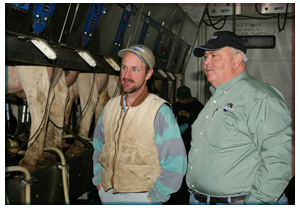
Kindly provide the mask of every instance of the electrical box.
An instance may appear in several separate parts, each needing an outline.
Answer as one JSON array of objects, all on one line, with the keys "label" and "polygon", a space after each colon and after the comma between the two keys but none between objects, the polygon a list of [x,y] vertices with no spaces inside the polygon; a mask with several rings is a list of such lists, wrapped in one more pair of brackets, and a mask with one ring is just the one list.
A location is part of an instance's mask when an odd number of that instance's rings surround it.
[{"label": "electrical box", "polygon": [[[288,4],[284,3],[262,3],[261,8],[261,13],[265,14],[278,13],[284,13],[286,12],[286,8]],[[289,13],[293,12],[292,4],[289,4],[288,9],[287,13],[288,12]]]},{"label": "electrical box", "polygon": [[253,36],[240,36],[238,37],[242,38],[247,49],[248,48],[275,48],[276,44],[276,36],[272,35],[257,35]]},{"label": "electrical box", "polygon": [[[210,16],[220,16],[233,15],[233,3],[211,3],[213,4],[209,4],[208,8]],[[240,15],[241,13],[241,3],[236,3],[235,6],[235,13],[236,15]]]}]

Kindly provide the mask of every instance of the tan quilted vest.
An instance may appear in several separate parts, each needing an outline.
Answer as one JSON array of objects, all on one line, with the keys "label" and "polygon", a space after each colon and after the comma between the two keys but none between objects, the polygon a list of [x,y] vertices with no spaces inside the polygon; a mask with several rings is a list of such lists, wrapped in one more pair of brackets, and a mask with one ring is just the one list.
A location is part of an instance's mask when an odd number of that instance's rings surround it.
[{"label": "tan quilted vest", "polygon": [[146,192],[151,188],[161,172],[161,168],[159,163],[158,154],[154,139],[155,135],[154,124],[155,118],[158,111],[162,104],[166,102],[166,101],[153,94],[150,94],[146,91],[144,91],[128,110],[125,115],[121,104],[123,96],[119,96],[110,100],[106,106],[103,119],[104,132],[105,136],[105,143],[102,149],[99,160],[103,167],[102,176],[102,185],[106,191],[111,188],[114,188],[114,192]]}]

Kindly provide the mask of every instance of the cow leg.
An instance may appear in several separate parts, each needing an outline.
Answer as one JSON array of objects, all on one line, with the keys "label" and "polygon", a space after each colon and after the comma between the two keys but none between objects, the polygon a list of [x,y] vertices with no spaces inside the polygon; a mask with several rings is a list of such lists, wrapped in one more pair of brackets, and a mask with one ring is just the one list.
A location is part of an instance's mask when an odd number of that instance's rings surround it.
[{"label": "cow leg", "polygon": [[[68,93],[68,89],[65,78],[64,72],[63,71],[60,77],[60,78],[54,88],[54,97],[50,110],[49,118],[50,120],[48,124],[46,137],[45,140],[45,147],[56,147],[62,150],[62,137],[64,121],[64,117],[67,98]],[[55,162],[56,157],[56,153],[48,152],[44,152],[45,160],[45,165],[53,164],[53,162]]]},{"label": "cow leg", "polygon": [[[102,111],[109,100],[111,98],[117,96],[121,92],[119,82],[119,78],[118,76],[110,75],[107,78],[106,85],[102,85],[101,87],[103,88],[98,88],[98,90],[100,93],[99,97],[95,111],[95,123],[93,127],[94,130],[96,123],[97,123]],[[99,90],[100,89],[102,89],[102,91]],[[99,82],[96,83],[99,84]]]},{"label": "cow leg", "polygon": [[[94,74],[90,73],[80,73],[77,79],[77,85],[80,99],[80,103],[82,111],[82,116],[80,124],[79,133],[78,131],[79,136],[85,137],[86,139],[89,135],[89,132],[95,109],[98,99],[99,93],[98,95],[96,82],[97,81],[93,82],[93,77],[95,80]],[[78,140],[76,140],[73,145],[72,144],[68,150],[67,149],[66,156],[69,157],[73,157],[80,154],[84,151],[84,143],[83,143]],[[92,92],[90,92],[91,90],[92,88]]]},{"label": "cow leg", "polygon": [[[72,110],[73,105],[75,101],[78,97],[78,93],[76,81],[78,77],[79,72],[78,71],[74,71],[70,70],[69,71],[65,71],[65,77],[66,83],[68,87],[68,91],[67,102],[65,110],[65,116],[64,123],[68,126],[69,126],[69,122]],[[62,147],[65,148],[69,147],[70,145],[64,138],[62,141]],[[66,133],[64,130],[63,135],[66,135]],[[73,125],[73,123],[70,124]]]},{"label": "cow leg", "polygon": [[79,73],[78,71],[65,71],[65,78],[68,89],[68,94],[67,103],[65,111],[65,124],[69,125],[69,120],[71,113],[73,104],[76,98],[77,100],[78,96],[78,93],[76,81],[78,77]]},{"label": "cow leg", "polygon": [[121,85],[119,80],[119,76],[114,75],[111,75],[110,74],[109,79],[107,87],[108,93],[110,98],[116,97],[117,96],[121,94]]},{"label": "cow leg", "polygon": [[35,170],[37,162],[40,160],[43,160],[43,154],[44,140],[46,132],[46,125],[48,120],[49,110],[50,105],[53,99],[53,92],[51,89],[49,95],[48,94],[50,85],[48,72],[47,67],[37,66],[16,66],[18,76],[27,98],[27,103],[30,109],[31,119],[31,124],[30,135],[27,147],[27,150],[23,158],[18,164],[29,169],[30,171]]},{"label": "cow leg", "polygon": [[101,93],[99,96],[99,97],[95,111],[95,125],[98,120],[104,107],[107,103],[110,98],[108,92],[107,88],[105,88]]},{"label": "cow leg", "polygon": [[94,131],[94,129],[96,124],[102,111],[104,107],[108,101],[109,100],[109,96],[107,88],[107,86],[109,82],[109,74],[98,73],[97,76],[97,89],[99,96],[96,108],[95,109],[95,122],[93,126],[92,127]]},{"label": "cow leg", "polygon": [[[73,127],[74,125],[72,120],[70,121],[71,112],[72,112],[73,105],[75,101],[78,97],[78,91],[76,94],[75,89],[75,87],[77,92],[77,88],[76,83],[68,88],[68,94],[66,107],[65,112],[64,120],[64,124],[68,126],[74,131]],[[67,140],[63,138],[62,143],[62,147],[65,148],[69,147],[71,145],[66,141]],[[65,135],[68,133],[64,131],[63,130],[63,135]]]},{"label": "cow leg", "polygon": [[73,85],[69,87],[68,92],[67,102],[65,112],[65,119],[64,123],[67,125],[69,125],[69,122],[72,110],[73,103],[74,103],[78,96],[75,93],[75,89],[73,89],[77,86]]}]

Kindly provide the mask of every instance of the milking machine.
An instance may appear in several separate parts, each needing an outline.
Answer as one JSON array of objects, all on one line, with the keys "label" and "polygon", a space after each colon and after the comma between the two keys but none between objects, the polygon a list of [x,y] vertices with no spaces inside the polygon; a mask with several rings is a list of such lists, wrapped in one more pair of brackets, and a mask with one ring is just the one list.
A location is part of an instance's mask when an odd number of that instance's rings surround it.
[{"label": "milking machine", "polygon": [[[33,172],[29,172],[26,168],[18,165],[18,163],[25,153],[30,132],[30,113],[26,101],[20,102],[16,102],[18,111],[17,119],[15,119],[11,111],[11,103],[7,98],[5,108],[6,118],[5,122],[6,126],[6,149],[5,151],[6,159],[5,163],[6,167],[6,181],[5,185],[6,195],[6,204],[71,204],[71,200],[75,200],[82,195],[94,189],[91,181],[92,175],[92,153],[91,148],[83,154],[70,159],[66,159],[63,152],[55,147],[45,147],[43,151],[53,152],[59,156],[60,160],[61,161],[48,167],[40,168]],[[67,137],[79,137],[73,130]],[[71,129],[72,128],[68,128],[70,133]]]}]

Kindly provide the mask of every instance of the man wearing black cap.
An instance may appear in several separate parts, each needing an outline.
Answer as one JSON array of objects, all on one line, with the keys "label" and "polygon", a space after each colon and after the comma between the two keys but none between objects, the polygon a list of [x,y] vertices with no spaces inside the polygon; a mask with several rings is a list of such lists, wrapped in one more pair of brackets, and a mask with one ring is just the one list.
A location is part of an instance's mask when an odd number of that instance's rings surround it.
[{"label": "man wearing black cap", "polygon": [[152,75],[155,62],[155,58],[151,50],[145,46],[141,45],[136,45],[123,49],[117,54],[122,58],[120,77],[123,94],[109,100],[101,114],[96,126],[93,139],[94,153],[93,157],[94,171],[93,183],[97,188],[102,204],[106,205],[109,204],[161,204],[169,199],[171,194],[179,190],[181,184],[186,171],[187,161],[184,145],[181,138],[180,131],[173,113],[169,105],[166,101],[155,95],[149,93],[146,85],[147,81]]},{"label": "man wearing black cap", "polygon": [[232,32],[226,31],[218,31],[213,34],[205,45],[196,47],[192,53],[197,57],[205,56],[203,67],[208,80],[211,84],[210,90],[212,95],[192,126],[192,136],[191,147],[188,157],[188,168],[186,177],[187,185],[191,189],[190,204],[229,204],[233,203],[244,204],[288,204],[283,192],[291,177],[292,167],[292,157],[291,153],[292,143],[291,115],[283,97],[279,91],[269,84],[256,80],[247,73],[246,66],[247,60],[245,46],[242,39]]},{"label": "man wearing black cap", "polygon": [[[203,104],[196,99],[197,98],[192,97],[191,92],[189,87],[182,85],[177,90],[177,97],[179,101],[173,103],[172,108],[180,129],[180,131],[185,147],[187,154],[190,149],[191,135],[191,126],[196,119],[198,115],[203,108]],[[188,188],[185,181],[183,181],[180,190],[176,193],[172,195],[169,203],[176,204],[189,204],[189,195]]]},{"label": "man wearing black cap", "polygon": [[181,135],[184,142],[187,153],[189,152],[191,139],[191,126],[196,119],[198,115],[203,108],[204,107],[202,103],[197,100],[196,98],[192,97],[190,89],[186,86],[180,86],[177,90],[177,97],[179,101],[173,103],[172,107],[174,114],[177,119],[178,124],[180,128]]}]

